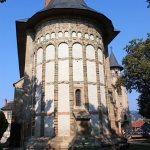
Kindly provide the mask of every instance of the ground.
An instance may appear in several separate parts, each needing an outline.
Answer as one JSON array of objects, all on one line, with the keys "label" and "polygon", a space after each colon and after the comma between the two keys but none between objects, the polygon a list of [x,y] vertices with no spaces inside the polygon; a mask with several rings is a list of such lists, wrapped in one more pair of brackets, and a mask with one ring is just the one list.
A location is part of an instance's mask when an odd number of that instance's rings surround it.
[{"label": "ground", "polygon": [[[131,139],[129,140],[130,146],[129,150],[150,150],[150,138],[145,138],[147,139]],[[3,148],[3,145],[5,144],[0,143],[0,150],[4,149]]]},{"label": "ground", "polygon": [[150,150],[150,138],[145,138],[147,139],[133,139],[129,140],[130,146],[129,150]]}]

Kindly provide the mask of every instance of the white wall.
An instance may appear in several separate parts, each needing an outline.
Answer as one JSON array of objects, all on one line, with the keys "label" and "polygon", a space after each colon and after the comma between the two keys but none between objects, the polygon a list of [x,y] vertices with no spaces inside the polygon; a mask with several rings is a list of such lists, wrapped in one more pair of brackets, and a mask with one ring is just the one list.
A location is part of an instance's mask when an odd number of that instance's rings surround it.
[{"label": "white wall", "polygon": [[[45,112],[50,113],[54,112],[54,85],[45,85]],[[53,137],[54,135],[54,126],[53,124],[54,116],[45,116],[44,119],[44,124],[45,124],[44,128],[45,126],[44,131],[44,136],[46,136]]]},{"label": "white wall", "polygon": [[55,63],[53,62],[48,62],[50,63],[46,63],[45,77],[45,83],[54,82],[55,66]]},{"label": "white wall", "polygon": [[88,82],[96,82],[96,66],[95,62],[93,62],[87,61],[87,78]]},{"label": "white wall", "polygon": [[73,81],[83,81],[83,61],[81,60],[73,60]]},{"label": "white wall", "polygon": [[91,59],[95,59],[95,51],[93,46],[92,45],[88,45],[86,48],[86,58],[89,59],[87,58]]},{"label": "white wall", "polygon": [[43,59],[43,49],[41,47],[37,52],[37,65],[41,63],[42,63]]},{"label": "white wall", "polygon": [[108,121],[107,112],[106,105],[107,107],[106,103],[106,99],[105,88],[104,86],[100,86],[101,100],[102,114],[102,122],[103,130],[103,134],[108,134],[108,128],[109,130],[108,125]]},{"label": "white wall", "polygon": [[64,58],[69,57],[69,49],[67,44],[66,43],[62,43],[59,45],[58,52],[58,58]]},{"label": "white wall", "polygon": [[69,60],[62,60],[64,61],[59,60],[58,63],[58,81],[69,81]]},{"label": "white wall", "polygon": [[102,63],[103,61],[102,53],[101,49],[98,49],[98,61]]},{"label": "white wall", "polygon": [[73,58],[82,58],[83,57],[82,54],[82,45],[78,43],[74,44],[72,48],[72,52]]},{"label": "white wall", "polygon": [[69,101],[69,92],[70,94],[69,88],[69,84],[59,84],[58,87],[58,136],[69,136],[70,134],[70,111],[69,104],[70,106]]},{"label": "white wall", "polygon": [[[41,87],[37,87],[36,89],[35,98],[35,113],[40,113],[41,111]],[[40,136],[40,132],[41,118],[42,117],[38,116],[35,118],[35,136]]]},{"label": "white wall", "polygon": [[46,52],[46,60],[50,60],[55,58],[55,47],[53,45],[49,45],[48,47],[47,45]]},{"label": "white wall", "polygon": [[103,65],[99,64],[99,73],[100,83],[104,84],[104,70]]},{"label": "white wall", "polygon": [[[97,89],[97,85],[88,85],[88,93],[89,107],[89,111],[93,112],[97,112],[98,113],[98,104]],[[91,120],[90,120],[93,130],[95,130],[97,133],[99,130],[99,115],[98,114],[94,114],[92,115],[91,116]]]}]

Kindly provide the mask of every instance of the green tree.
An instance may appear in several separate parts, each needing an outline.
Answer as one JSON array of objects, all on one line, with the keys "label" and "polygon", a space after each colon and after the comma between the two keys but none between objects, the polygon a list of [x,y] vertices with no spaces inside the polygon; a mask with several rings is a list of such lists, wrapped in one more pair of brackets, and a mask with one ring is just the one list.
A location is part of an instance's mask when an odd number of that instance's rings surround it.
[{"label": "green tree", "polygon": [[6,2],[6,0],[0,0],[0,3]]},{"label": "green tree", "polygon": [[150,5],[150,0],[147,0],[148,4],[147,8],[148,7],[149,9]]},{"label": "green tree", "polygon": [[127,55],[123,58],[122,63],[124,67],[123,75],[119,78],[118,79],[116,83],[116,87],[118,88],[122,85],[126,87],[129,92],[132,92],[132,90],[135,90],[140,94],[137,100],[138,101],[139,109],[139,113],[144,117],[150,118],[150,34],[148,34],[148,36],[146,40],[140,39],[135,39],[129,42],[129,46],[128,44],[124,49],[127,53]]},{"label": "green tree", "polygon": [[0,140],[2,138],[3,134],[6,130],[8,126],[8,123],[6,118],[5,117],[4,113],[1,111],[0,112]]}]

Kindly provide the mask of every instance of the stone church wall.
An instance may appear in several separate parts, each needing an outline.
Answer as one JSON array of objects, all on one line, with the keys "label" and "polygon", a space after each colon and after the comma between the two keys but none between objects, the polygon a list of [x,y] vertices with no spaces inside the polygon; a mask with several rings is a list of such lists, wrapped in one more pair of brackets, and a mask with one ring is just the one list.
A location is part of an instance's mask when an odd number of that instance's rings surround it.
[{"label": "stone church wall", "polygon": [[[35,31],[35,39],[33,42],[34,47],[33,66],[33,75],[36,79],[34,96],[35,94],[35,135],[40,136],[42,131],[44,136],[54,136],[54,134],[62,136],[67,135],[67,136],[75,134],[75,120],[72,111],[73,109],[77,109],[78,107],[75,106],[75,89],[81,89],[82,97],[82,105],[80,108],[86,108],[90,110],[91,116],[91,122],[92,126],[98,130],[101,125],[104,129],[103,132],[106,133],[108,121],[106,120],[108,119],[106,114],[107,112],[106,97],[105,92],[106,88],[104,76],[105,76],[105,66],[104,62],[105,56],[105,50],[103,46],[102,32],[99,30],[95,24],[86,20],[74,19],[61,19],[49,20],[47,19],[36,26]],[[102,124],[98,121],[102,116],[104,123]],[[102,115],[100,117],[99,109],[101,107]],[[42,115],[43,110],[44,114]]]}]

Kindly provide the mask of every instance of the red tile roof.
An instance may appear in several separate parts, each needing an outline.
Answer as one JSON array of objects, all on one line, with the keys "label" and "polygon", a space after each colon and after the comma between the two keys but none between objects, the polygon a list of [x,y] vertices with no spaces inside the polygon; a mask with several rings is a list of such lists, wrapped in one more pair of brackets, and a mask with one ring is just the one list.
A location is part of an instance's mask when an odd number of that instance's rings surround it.
[{"label": "red tile roof", "polygon": [[4,111],[7,110],[12,110],[13,105],[13,101],[9,101],[11,102],[8,102],[6,106],[5,106],[0,109]]},{"label": "red tile roof", "polygon": [[132,123],[132,127],[136,128],[140,128],[145,122],[141,119],[140,119],[136,121],[133,121]]}]

